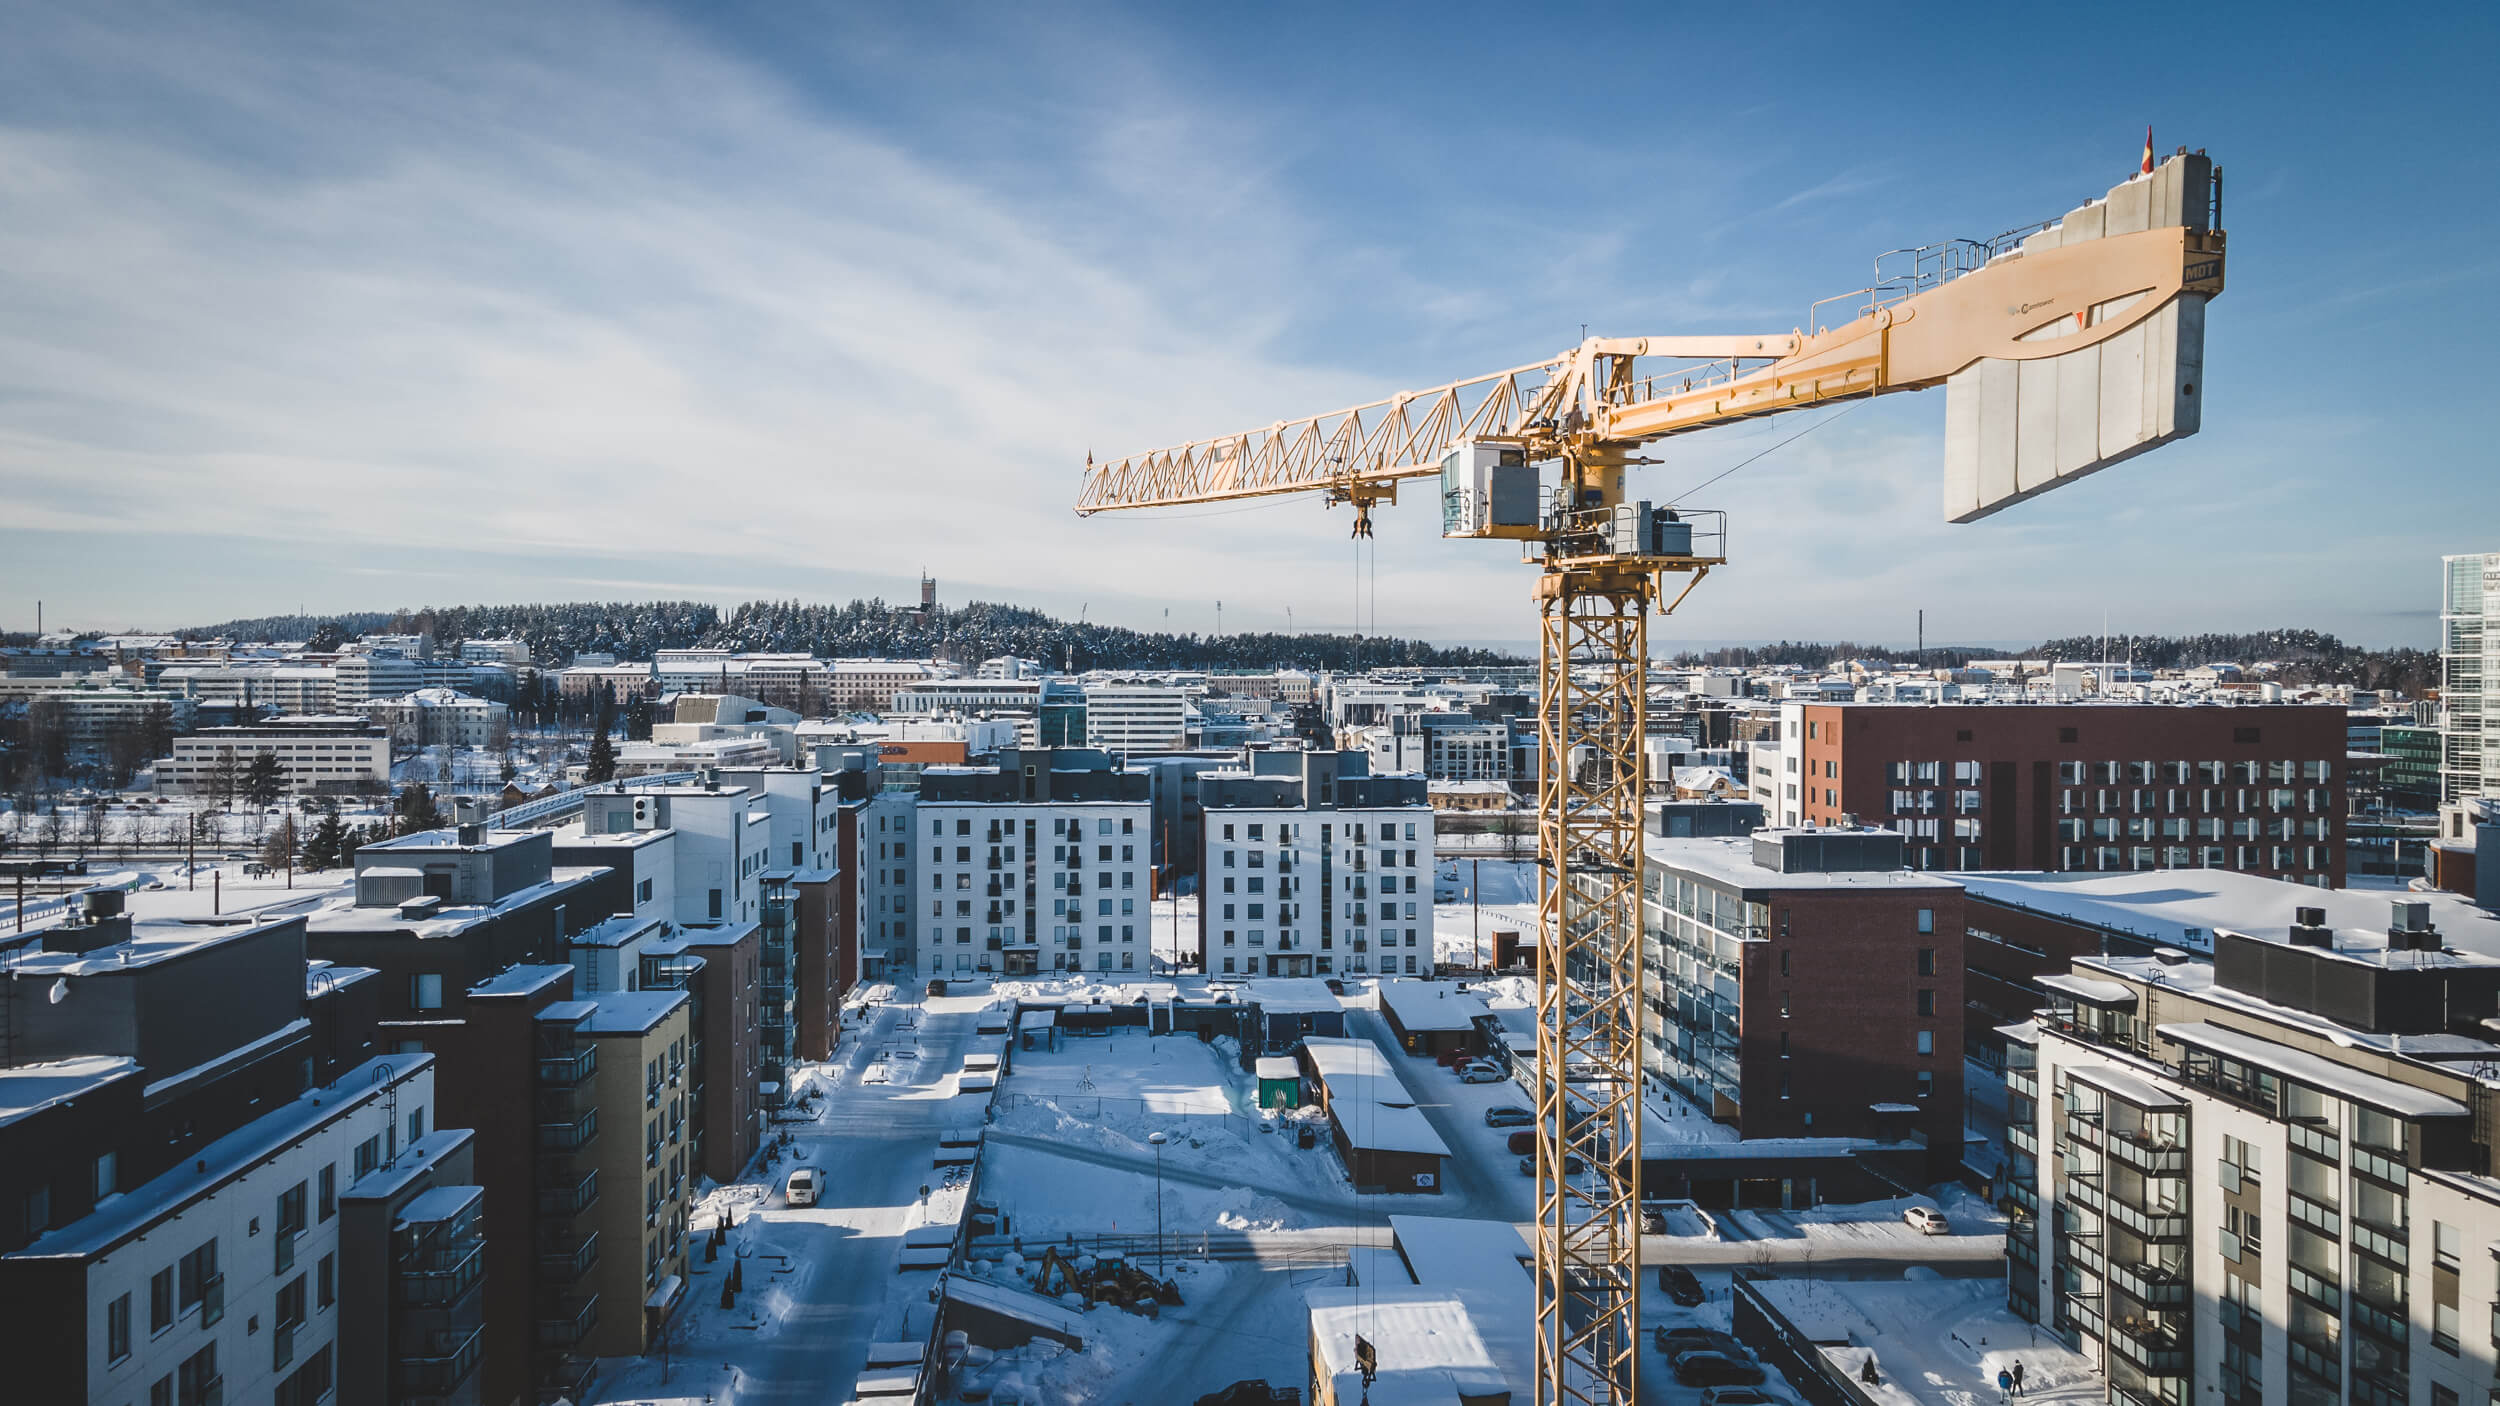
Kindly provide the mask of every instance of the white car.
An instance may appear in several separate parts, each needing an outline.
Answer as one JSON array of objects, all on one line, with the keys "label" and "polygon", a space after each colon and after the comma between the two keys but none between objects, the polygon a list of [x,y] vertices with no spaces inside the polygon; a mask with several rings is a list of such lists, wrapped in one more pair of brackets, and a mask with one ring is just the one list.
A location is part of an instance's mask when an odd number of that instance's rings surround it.
[{"label": "white car", "polygon": [[803,1207],[814,1206],[817,1202],[822,1184],[822,1174],[815,1169],[802,1167],[791,1172],[786,1185],[786,1201],[790,1207]]},{"label": "white car", "polygon": [[1462,1083],[1471,1084],[1503,1082],[1508,1076],[1501,1068],[1489,1063],[1473,1063],[1461,1067],[1457,1073]]},{"label": "white car", "polygon": [[1931,1207],[1913,1206],[1906,1209],[1903,1214],[1904,1222],[1925,1235],[1943,1235],[1952,1233],[1950,1223],[1943,1213]]}]

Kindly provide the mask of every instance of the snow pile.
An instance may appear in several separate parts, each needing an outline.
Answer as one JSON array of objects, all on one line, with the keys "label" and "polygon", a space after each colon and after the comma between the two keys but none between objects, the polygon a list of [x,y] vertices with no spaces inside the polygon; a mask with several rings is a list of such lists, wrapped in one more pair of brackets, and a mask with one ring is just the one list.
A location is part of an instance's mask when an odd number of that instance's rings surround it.
[{"label": "snow pile", "polygon": [[1204,1261],[1173,1261],[1168,1272],[1180,1289],[1183,1305],[1164,1308],[1154,1320],[1100,1304],[1085,1312],[1086,1348],[1080,1353],[1045,1339],[994,1354],[987,1362],[957,1370],[930,1399],[940,1402],[985,1398],[993,1402],[1016,1402],[1024,1406],[1079,1406],[1083,1403],[1122,1399],[1116,1387],[1127,1376],[1150,1369],[1184,1339],[1199,1332],[1198,1320],[1223,1313],[1230,1266]]}]

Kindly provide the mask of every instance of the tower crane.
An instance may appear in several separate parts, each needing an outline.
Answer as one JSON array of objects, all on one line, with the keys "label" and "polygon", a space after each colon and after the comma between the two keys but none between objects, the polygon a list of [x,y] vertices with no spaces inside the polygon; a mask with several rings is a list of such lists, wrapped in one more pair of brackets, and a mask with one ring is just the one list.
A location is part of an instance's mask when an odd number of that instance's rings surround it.
[{"label": "tower crane", "polygon": [[2154,162],[2149,145],[2140,173],[2063,216],[1986,240],[1953,240],[1879,255],[1872,285],[1816,304],[1802,327],[1785,333],[1587,339],[1547,360],[1259,429],[1086,465],[1079,514],[1307,492],[1351,507],[1357,537],[1405,479],[1437,477],[1444,537],[1519,540],[1539,608],[1536,1228],[1536,1402],[1616,1406],[1636,1399],[1644,983],[1640,921],[1649,613],[1671,613],[1728,554],[1724,514],[1630,497],[1625,477],[1649,442],[1758,417],[1940,385],[1946,388],[1944,516],[1966,523],[2199,429],[2205,308],[2224,283],[2219,171],[2201,151]]}]

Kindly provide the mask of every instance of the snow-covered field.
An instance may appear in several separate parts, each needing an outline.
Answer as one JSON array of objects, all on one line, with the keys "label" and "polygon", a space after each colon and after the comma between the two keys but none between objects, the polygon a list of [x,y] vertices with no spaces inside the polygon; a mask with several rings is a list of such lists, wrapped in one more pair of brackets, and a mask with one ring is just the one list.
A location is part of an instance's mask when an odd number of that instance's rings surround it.
[{"label": "snow-covered field", "polygon": [[2085,1358],[2006,1312],[2001,1279],[1944,1279],[1915,1268],[1899,1280],[1788,1282],[1781,1287],[1784,1305],[1799,1305],[1819,1321],[1846,1328],[1849,1346],[1824,1348],[1827,1359],[1854,1381],[1871,1353],[1882,1384],[1868,1389],[1875,1399],[1904,1406],[1973,1406],[2000,1401],[1995,1375],[2019,1362],[2024,1370],[2023,1401],[2074,1402],[2100,1401],[2106,1392]]},{"label": "snow-covered field", "polygon": [[[1002,1086],[984,1162],[983,1189],[999,1201],[1014,1234],[1046,1237],[1073,1233],[1152,1233],[1156,1224],[1157,1150],[1149,1136],[1162,1132],[1162,1223],[1167,1233],[1295,1227],[1307,1223],[1306,1214],[1275,1198],[1352,1198],[1324,1137],[1311,1149],[1298,1149],[1294,1131],[1303,1114],[1262,1117],[1255,1108],[1255,1081],[1239,1067],[1233,1041],[1202,1043],[1192,1036],[1151,1036],[1132,1030],[1101,1037],[1069,1038],[1060,1051],[1019,1051]],[[1051,1143],[1065,1153],[1019,1144],[1015,1138]]]}]

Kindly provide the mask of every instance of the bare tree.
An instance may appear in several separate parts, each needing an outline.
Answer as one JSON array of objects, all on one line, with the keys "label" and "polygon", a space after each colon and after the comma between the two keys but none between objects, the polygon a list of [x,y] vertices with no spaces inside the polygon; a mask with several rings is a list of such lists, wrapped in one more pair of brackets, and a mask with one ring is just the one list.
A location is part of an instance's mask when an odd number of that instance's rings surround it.
[{"label": "bare tree", "polygon": [[240,785],[244,765],[232,746],[220,746],[210,768],[209,779],[210,792],[218,801],[222,810],[230,810]]}]

